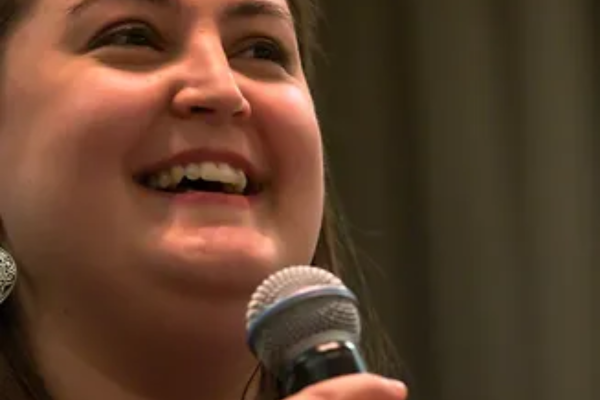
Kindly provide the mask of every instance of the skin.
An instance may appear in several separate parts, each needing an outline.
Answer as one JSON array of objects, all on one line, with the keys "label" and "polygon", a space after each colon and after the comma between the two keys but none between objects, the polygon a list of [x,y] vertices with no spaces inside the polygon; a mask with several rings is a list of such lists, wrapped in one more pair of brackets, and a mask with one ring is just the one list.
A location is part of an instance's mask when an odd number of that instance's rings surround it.
[{"label": "skin", "polygon": [[[324,198],[321,137],[311,98],[300,63],[294,30],[285,0],[263,0],[267,6],[254,13],[231,12],[247,0],[173,0],[171,6],[140,0],[103,0],[66,15],[76,0],[40,0],[6,43],[0,87],[0,187],[0,215],[4,243],[20,264],[20,277],[16,292],[34,358],[55,400],[110,400],[238,399],[256,363],[245,347],[244,313],[251,292],[269,274],[287,265],[311,263],[319,234]],[[182,199],[156,194],[139,186],[133,178],[158,162],[194,148],[233,152],[253,165],[265,188],[253,202],[230,203],[211,196]],[[328,381],[299,393],[293,399],[388,400],[405,398],[406,389],[379,377],[363,374]]]},{"label": "skin", "polygon": [[[53,394],[60,400],[91,399],[189,398],[195,392],[209,398],[238,398],[255,364],[246,349],[243,324],[246,304],[254,288],[271,272],[288,265],[310,263],[319,234],[324,197],[321,138],[311,98],[300,63],[293,26],[288,18],[263,13],[241,16],[227,11],[245,0],[177,0],[170,6],[131,0],[103,0],[67,16],[64,10],[74,5],[74,0],[41,0],[7,43],[0,95],[0,186],[7,188],[0,195],[0,211],[6,244],[22,268],[17,292],[37,360]],[[255,166],[266,186],[255,202],[244,205],[221,204],[205,197],[182,202],[143,190],[132,177],[160,161],[190,149],[208,149],[237,153]],[[267,0],[267,4],[289,13],[285,0]]]}]

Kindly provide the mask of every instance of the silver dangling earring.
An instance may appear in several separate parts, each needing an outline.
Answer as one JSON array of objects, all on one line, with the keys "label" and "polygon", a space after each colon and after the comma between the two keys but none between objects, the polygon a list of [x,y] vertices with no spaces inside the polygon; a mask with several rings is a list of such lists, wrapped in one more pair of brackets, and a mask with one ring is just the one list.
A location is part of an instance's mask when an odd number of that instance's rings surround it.
[{"label": "silver dangling earring", "polygon": [[12,291],[16,283],[17,277],[17,267],[14,259],[7,251],[0,247],[0,305],[8,298]]}]

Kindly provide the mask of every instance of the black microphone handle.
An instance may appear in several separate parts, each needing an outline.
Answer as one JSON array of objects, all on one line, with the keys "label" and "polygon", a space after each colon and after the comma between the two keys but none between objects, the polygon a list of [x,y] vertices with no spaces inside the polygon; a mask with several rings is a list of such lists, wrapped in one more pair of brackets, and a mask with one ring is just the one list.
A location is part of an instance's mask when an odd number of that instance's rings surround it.
[{"label": "black microphone handle", "polygon": [[283,396],[289,396],[312,384],[331,378],[338,376],[355,373],[366,372],[367,370],[364,362],[356,347],[352,342],[346,341],[335,341],[316,346],[299,355],[285,371],[280,382]]}]

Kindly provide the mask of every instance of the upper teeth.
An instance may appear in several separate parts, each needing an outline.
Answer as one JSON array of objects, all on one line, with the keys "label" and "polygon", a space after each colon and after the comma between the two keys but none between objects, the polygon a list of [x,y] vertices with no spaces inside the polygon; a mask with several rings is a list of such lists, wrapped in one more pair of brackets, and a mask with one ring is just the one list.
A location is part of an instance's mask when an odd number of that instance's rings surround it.
[{"label": "upper teeth", "polygon": [[151,175],[148,182],[150,187],[156,189],[167,189],[176,187],[182,181],[184,177],[190,180],[197,180],[201,179],[206,181],[219,182],[223,183],[225,189],[234,193],[243,193],[246,188],[248,181],[245,173],[241,170],[224,163],[204,162],[200,163],[192,163],[184,165],[177,165],[165,170],[160,171]]}]

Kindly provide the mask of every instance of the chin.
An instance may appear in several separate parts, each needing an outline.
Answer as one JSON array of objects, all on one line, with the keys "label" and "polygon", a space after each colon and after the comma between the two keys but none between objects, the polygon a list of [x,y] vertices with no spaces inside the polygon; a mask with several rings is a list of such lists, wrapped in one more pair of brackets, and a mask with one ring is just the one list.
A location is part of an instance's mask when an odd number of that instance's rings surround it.
[{"label": "chin", "polygon": [[153,259],[159,260],[157,273],[164,274],[171,279],[183,282],[185,286],[199,293],[222,293],[241,292],[248,296],[268,275],[286,266],[279,242],[270,237],[252,230],[238,227],[215,227],[198,229],[194,234],[169,235],[157,245],[154,246],[153,253],[159,251]]}]

